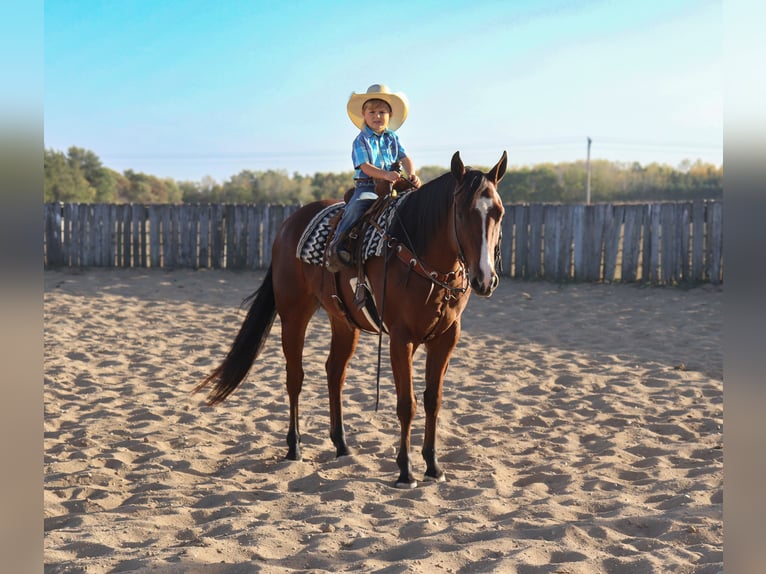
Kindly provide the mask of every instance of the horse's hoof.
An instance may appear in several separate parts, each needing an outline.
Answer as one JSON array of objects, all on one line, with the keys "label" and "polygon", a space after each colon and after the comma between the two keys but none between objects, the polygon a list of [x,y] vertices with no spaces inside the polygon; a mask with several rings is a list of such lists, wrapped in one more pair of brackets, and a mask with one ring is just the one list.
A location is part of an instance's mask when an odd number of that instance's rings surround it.
[{"label": "horse's hoof", "polygon": [[433,476],[426,474],[424,476],[424,480],[428,482],[435,482],[437,483],[446,482],[446,473],[442,472],[435,476]]},{"label": "horse's hoof", "polygon": [[418,485],[417,481],[413,480],[408,482],[400,481],[398,480],[395,484],[395,488],[400,489],[408,490],[411,489],[415,489]]},{"label": "horse's hoof", "polygon": [[302,461],[302,457],[301,453],[297,452],[289,451],[285,457],[285,460],[294,461]]}]

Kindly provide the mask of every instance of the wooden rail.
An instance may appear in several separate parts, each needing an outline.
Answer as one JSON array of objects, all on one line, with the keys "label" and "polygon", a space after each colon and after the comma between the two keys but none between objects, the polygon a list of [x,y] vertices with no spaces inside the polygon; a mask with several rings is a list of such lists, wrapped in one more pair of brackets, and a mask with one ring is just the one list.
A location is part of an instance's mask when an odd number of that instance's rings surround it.
[{"label": "wooden rail", "polygon": [[[508,204],[503,222],[502,262],[503,274],[515,278],[561,281],[614,281],[668,284],[723,281],[723,202],[699,200],[678,203],[569,205],[551,204]],[[270,265],[270,249],[280,224],[300,206],[272,204],[245,205],[219,204],[146,205],[138,204],[68,204],[50,203],[44,205],[44,264],[48,267],[109,267],[262,269]]]}]

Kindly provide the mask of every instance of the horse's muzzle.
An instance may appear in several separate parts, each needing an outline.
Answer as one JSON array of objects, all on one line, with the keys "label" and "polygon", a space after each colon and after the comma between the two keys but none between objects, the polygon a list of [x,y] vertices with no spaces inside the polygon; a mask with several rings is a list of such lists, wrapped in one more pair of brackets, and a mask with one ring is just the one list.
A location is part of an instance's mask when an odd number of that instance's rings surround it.
[{"label": "horse's muzzle", "polygon": [[473,291],[480,296],[485,297],[490,297],[499,284],[499,279],[496,273],[492,273],[488,281],[483,277],[480,278],[476,277],[472,278],[470,283]]}]

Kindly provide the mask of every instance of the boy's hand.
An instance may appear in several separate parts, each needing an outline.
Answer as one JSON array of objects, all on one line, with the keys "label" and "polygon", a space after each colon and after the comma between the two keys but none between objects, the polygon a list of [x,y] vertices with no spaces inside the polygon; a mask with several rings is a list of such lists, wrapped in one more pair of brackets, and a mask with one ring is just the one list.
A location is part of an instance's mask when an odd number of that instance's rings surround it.
[{"label": "boy's hand", "polygon": [[415,188],[419,188],[422,184],[421,180],[419,178],[416,174],[411,174],[409,178],[409,180]]}]

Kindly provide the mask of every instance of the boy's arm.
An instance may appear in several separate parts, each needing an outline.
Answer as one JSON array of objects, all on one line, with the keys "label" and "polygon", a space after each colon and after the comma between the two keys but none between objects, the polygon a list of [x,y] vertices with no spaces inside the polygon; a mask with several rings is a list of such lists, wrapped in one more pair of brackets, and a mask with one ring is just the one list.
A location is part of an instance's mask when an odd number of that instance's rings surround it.
[{"label": "boy's arm", "polygon": [[421,182],[415,172],[414,164],[409,156],[405,156],[401,161],[402,166],[408,175],[409,179],[415,187],[420,187]]},{"label": "boy's arm", "polygon": [[397,172],[384,170],[377,167],[368,162],[366,162],[360,165],[359,169],[367,175],[373,178],[386,180],[394,184],[400,176]]}]

